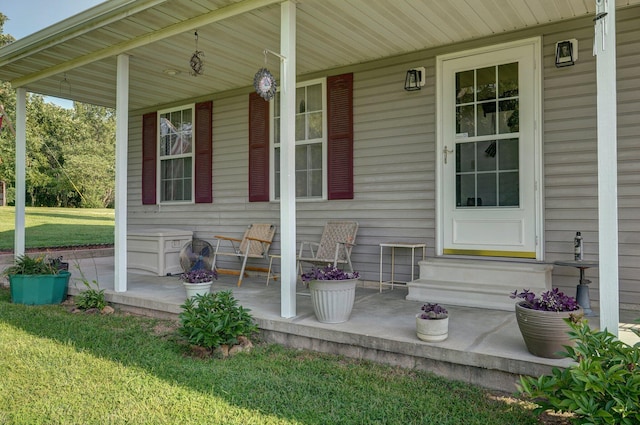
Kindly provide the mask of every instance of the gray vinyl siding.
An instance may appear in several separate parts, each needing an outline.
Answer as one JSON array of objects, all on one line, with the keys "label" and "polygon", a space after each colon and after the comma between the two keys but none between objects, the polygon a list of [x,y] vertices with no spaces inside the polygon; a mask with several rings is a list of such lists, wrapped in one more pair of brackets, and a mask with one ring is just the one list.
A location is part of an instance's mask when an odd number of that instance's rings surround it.
[{"label": "gray vinyl siding", "polygon": [[[355,66],[308,77],[313,78],[347,72],[354,72],[354,200],[297,203],[297,240],[318,240],[324,222],[329,219],[352,219],[361,223],[352,261],[365,280],[378,281],[380,243],[393,241],[426,242],[428,256],[435,255],[436,177],[436,90],[435,61],[436,55],[536,36],[543,36],[543,98],[544,220],[545,262],[572,257],[572,241],[576,231],[581,231],[585,242],[585,256],[596,261],[598,257],[597,145],[596,135],[596,59],[592,55],[593,31],[592,16],[581,19],[521,31]],[[198,237],[211,241],[214,234],[241,235],[246,225],[252,222],[272,222],[279,225],[272,251],[280,252],[279,204],[271,202],[248,203],[248,89],[240,93],[229,93],[213,98],[213,203],[166,206],[141,206],[141,112],[131,115],[129,134],[129,226],[169,227],[193,230]],[[640,7],[618,10],[618,123],[620,251],[620,297],[623,307],[640,308],[640,139],[640,41],[637,30],[640,26]],[[554,64],[555,42],[572,38],[579,39],[579,59],[575,66],[557,69]],[[419,66],[426,67],[426,86],[416,92],[405,92],[403,86],[406,70]],[[553,273],[553,285],[573,294],[578,277],[575,269],[556,267]],[[408,254],[401,250],[398,257],[400,280],[408,279]],[[588,270],[592,300],[599,299],[597,270]]]}]

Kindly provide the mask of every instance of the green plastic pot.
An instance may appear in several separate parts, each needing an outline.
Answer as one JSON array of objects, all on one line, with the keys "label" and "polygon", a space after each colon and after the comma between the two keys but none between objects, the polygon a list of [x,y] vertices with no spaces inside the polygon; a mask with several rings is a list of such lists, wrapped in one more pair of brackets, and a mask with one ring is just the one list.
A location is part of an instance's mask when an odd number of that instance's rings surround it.
[{"label": "green plastic pot", "polygon": [[71,274],[69,271],[62,271],[55,275],[9,275],[11,298],[13,303],[31,305],[59,304],[66,299],[68,290],[68,284]]}]

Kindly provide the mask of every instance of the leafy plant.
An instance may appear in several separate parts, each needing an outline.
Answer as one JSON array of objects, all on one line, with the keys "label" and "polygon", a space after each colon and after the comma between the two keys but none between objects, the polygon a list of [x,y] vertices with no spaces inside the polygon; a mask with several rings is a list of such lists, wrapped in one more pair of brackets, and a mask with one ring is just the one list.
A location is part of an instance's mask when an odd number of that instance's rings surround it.
[{"label": "leafy plant", "polygon": [[45,255],[40,255],[32,257],[25,254],[24,255],[18,256],[14,265],[6,268],[2,273],[6,275],[49,275],[58,274],[58,269],[49,261],[47,259]]},{"label": "leafy plant", "polygon": [[259,330],[254,322],[249,309],[242,308],[233,296],[231,291],[222,291],[215,293],[209,293],[195,296],[186,300],[182,306],[183,310],[179,316],[181,324],[179,331],[181,335],[186,337],[191,344],[212,349],[224,344],[233,345],[237,343],[239,336],[249,337]]},{"label": "leafy plant", "polygon": [[426,303],[420,308],[423,312],[419,317],[423,319],[435,320],[440,319],[444,319],[448,317],[448,311],[443,307],[436,303]]},{"label": "leafy plant", "polygon": [[[78,264],[75,265],[81,276],[81,281],[87,289],[83,291],[74,297],[74,301],[77,307],[82,310],[86,310],[94,308],[100,310],[104,309],[107,304],[104,293],[104,289],[99,289],[98,281],[95,279],[90,282],[88,280]],[[93,284],[95,288],[92,287]]]},{"label": "leafy plant", "polygon": [[327,265],[326,267],[322,268],[318,268],[314,267],[308,272],[302,274],[301,278],[303,282],[308,282],[314,280],[344,280],[355,279],[359,277],[359,272],[346,272],[331,265]]},{"label": "leafy plant", "polygon": [[[640,343],[631,346],[622,342],[609,332],[592,330],[584,320],[578,323],[565,319],[571,328],[569,335],[576,343],[575,347],[566,347],[566,356],[578,363],[562,370],[554,368],[551,375],[545,375],[538,378],[530,377],[522,377],[518,388],[521,394],[531,398],[538,406],[534,412],[539,413],[549,409],[564,412],[572,412],[574,416],[574,423],[597,425],[602,424],[631,425],[640,423],[640,347]],[[632,330],[639,336],[640,331]]]},{"label": "leafy plant", "polygon": [[566,295],[557,288],[552,289],[552,290],[541,293],[540,297],[536,297],[534,293],[526,289],[519,293],[516,289],[510,296],[510,298],[515,299],[519,298],[525,300],[522,304],[524,307],[536,310],[562,312],[579,310],[580,307],[575,298],[571,296]]},{"label": "leafy plant", "polygon": [[209,282],[217,278],[217,274],[215,270],[199,269],[194,269],[196,270],[191,270],[180,275],[180,280],[189,283],[200,283]]}]

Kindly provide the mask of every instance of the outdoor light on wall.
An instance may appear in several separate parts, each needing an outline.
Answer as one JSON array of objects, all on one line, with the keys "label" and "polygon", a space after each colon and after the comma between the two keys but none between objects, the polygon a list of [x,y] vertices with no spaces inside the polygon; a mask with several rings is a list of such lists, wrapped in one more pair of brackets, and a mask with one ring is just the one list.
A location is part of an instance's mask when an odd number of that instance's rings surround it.
[{"label": "outdoor light on wall", "polygon": [[420,90],[425,84],[425,67],[420,67],[418,68],[414,68],[407,71],[405,81],[404,89],[407,91],[413,91]]},{"label": "outdoor light on wall", "polygon": [[578,58],[578,43],[576,39],[571,39],[567,40],[556,42],[556,49],[555,64],[557,68],[563,67],[570,66],[574,65]]}]

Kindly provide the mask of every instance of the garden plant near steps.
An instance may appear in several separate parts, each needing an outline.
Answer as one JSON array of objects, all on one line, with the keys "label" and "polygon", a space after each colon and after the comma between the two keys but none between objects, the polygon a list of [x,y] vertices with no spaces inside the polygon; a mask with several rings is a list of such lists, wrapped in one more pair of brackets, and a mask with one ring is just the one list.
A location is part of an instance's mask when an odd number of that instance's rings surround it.
[{"label": "garden plant near steps", "polygon": [[[604,424],[629,425],[640,424],[640,343],[630,346],[620,341],[608,331],[593,331],[585,320],[575,323],[567,319],[567,323],[571,326],[570,336],[576,343],[576,347],[566,347],[566,356],[574,360],[577,364],[562,370],[554,368],[551,375],[542,376],[538,378],[530,377],[521,378],[519,389],[521,394],[530,398],[539,406],[535,411],[539,413],[549,409],[562,412],[570,412],[574,414],[574,423],[599,425]],[[636,334],[640,335],[640,331],[634,330]]]},{"label": "garden plant near steps", "polygon": [[181,323],[179,330],[180,334],[188,339],[189,343],[212,350],[224,344],[233,345],[238,343],[238,337],[243,336],[248,337],[257,332],[258,329],[248,309],[243,308],[232,295],[232,291],[223,291],[215,293],[209,293],[202,295],[197,295],[189,299],[182,305],[183,311],[179,316]]}]

